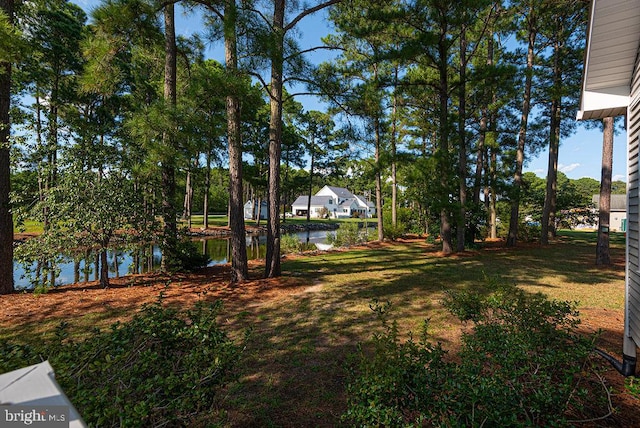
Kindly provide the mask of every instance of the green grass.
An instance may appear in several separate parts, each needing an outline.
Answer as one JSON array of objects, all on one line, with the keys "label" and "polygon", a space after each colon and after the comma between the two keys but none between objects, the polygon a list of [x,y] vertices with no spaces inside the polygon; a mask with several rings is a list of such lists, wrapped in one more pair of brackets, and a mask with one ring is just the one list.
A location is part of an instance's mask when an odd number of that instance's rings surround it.
[{"label": "green grass", "polygon": [[[209,227],[224,227],[228,225],[228,216],[224,215],[209,215]],[[363,220],[355,218],[333,219],[315,219],[311,218],[310,223],[324,224],[325,223],[335,223],[362,222]],[[306,217],[289,217],[285,219],[284,224],[306,224],[307,222]],[[203,227],[204,215],[192,215],[192,227],[197,228]],[[257,222],[253,220],[245,220],[245,224],[248,226],[254,226]],[[376,225],[376,219],[368,219],[367,222],[371,225]],[[266,225],[266,220],[260,220],[260,225]],[[186,226],[187,222],[181,219],[181,224]],[[281,224],[283,223],[281,218]]]},{"label": "green grass", "polygon": [[[228,397],[221,411],[226,412],[232,426],[336,426],[345,405],[344,396],[345,362],[359,342],[366,342],[380,327],[370,307],[371,301],[392,302],[392,316],[405,336],[410,331],[417,332],[422,322],[428,318],[432,336],[446,348],[456,348],[463,326],[443,309],[441,301],[446,290],[473,290],[481,293],[488,292],[487,278],[497,278],[515,284],[530,292],[542,292],[555,299],[578,301],[580,309],[595,308],[622,310],[624,303],[624,263],[607,268],[595,267],[595,232],[563,232],[550,246],[526,245],[513,249],[496,246],[447,257],[438,255],[438,247],[420,243],[399,243],[392,246],[325,253],[316,256],[285,258],[282,265],[283,276],[297,280],[282,298],[257,300],[251,306],[241,301],[228,300],[223,311],[223,328],[239,338],[244,327],[251,326],[253,331],[242,365],[242,377],[228,390]],[[55,325],[54,321],[36,326],[15,326],[8,320],[0,326],[0,339],[38,336]],[[624,234],[612,234],[612,256],[617,261],[624,261]],[[96,325],[96,316],[86,315],[71,322],[81,325],[79,330]],[[122,314],[115,311],[114,318]]]},{"label": "green grass", "polygon": [[39,234],[43,232],[43,223],[38,221],[29,219],[24,221],[20,228],[14,228],[14,233],[18,233]]}]

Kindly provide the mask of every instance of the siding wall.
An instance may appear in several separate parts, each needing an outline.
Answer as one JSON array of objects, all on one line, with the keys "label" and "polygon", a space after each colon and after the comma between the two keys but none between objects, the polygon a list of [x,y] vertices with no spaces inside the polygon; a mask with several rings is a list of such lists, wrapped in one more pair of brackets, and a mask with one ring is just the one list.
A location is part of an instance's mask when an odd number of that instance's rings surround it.
[{"label": "siding wall", "polygon": [[627,216],[628,220],[627,241],[627,271],[625,329],[626,334],[634,341],[636,345],[640,344],[640,218],[639,214],[640,198],[639,155],[640,131],[640,63],[636,60],[632,82],[631,99],[627,117],[628,153],[628,201]]}]

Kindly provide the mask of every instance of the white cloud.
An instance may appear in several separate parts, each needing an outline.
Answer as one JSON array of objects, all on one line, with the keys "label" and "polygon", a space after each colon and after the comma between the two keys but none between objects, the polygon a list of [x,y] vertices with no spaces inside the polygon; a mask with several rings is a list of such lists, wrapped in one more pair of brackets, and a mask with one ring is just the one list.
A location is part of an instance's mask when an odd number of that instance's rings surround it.
[{"label": "white cloud", "polygon": [[579,163],[575,163],[568,165],[564,165],[560,164],[558,167],[558,168],[561,172],[566,173],[570,172],[581,166]]},{"label": "white cloud", "polygon": [[621,181],[626,182],[627,177],[626,176],[626,175],[619,174],[612,177],[613,182],[614,181]]}]

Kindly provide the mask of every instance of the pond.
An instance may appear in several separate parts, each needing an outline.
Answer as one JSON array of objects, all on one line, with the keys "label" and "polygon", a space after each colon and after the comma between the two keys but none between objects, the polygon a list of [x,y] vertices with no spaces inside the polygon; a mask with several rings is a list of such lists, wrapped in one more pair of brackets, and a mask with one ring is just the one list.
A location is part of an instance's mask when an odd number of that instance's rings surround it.
[{"label": "pond", "polygon": [[[134,251],[109,251],[107,256],[109,265],[109,278],[116,278],[130,274],[150,272],[159,268],[161,260],[161,252],[159,246],[150,246]],[[99,279],[99,271],[96,267],[95,255],[88,260],[75,261],[70,258],[57,265],[58,271],[54,281],[57,286],[80,282],[87,282]],[[224,264],[229,261],[230,247],[230,242],[228,238],[214,237],[194,238],[193,242],[201,249],[201,253],[209,256],[209,266]],[[27,289],[32,288],[37,266],[25,266],[16,262],[14,266],[14,285],[16,289]],[[249,260],[264,258],[266,253],[266,236],[262,235],[247,236],[247,255]],[[323,231],[307,231],[295,233],[302,242],[317,243],[327,243],[327,234],[334,232],[321,230]]]}]

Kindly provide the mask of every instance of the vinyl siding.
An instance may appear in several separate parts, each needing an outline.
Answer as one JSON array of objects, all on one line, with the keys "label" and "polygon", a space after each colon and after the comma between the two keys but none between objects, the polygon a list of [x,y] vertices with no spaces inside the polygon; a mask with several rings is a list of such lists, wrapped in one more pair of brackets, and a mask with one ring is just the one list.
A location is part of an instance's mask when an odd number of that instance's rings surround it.
[{"label": "vinyl siding", "polygon": [[639,208],[640,204],[639,183],[639,153],[640,131],[640,68],[638,60],[636,60],[631,86],[631,101],[628,111],[628,161],[627,165],[628,175],[628,203],[627,216],[628,220],[627,243],[627,271],[625,331],[636,344],[640,344],[640,221]]}]

